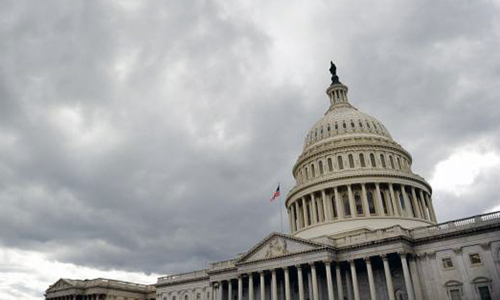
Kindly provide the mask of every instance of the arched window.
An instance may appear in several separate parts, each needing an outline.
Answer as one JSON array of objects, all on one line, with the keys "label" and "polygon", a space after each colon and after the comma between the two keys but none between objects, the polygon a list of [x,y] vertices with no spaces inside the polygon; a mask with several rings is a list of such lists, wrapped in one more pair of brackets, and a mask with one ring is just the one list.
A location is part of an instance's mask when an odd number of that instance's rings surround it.
[{"label": "arched window", "polygon": [[394,162],[392,155],[389,156],[391,168],[394,169],[395,169]]},{"label": "arched window", "polygon": [[311,173],[313,179],[315,176],[315,168],[314,164],[311,164]]},{"label": "arched window", "polygon": [[350,168],[354,168],[354,164],[353,155],[351,154],[348,155],[349,162],[349,166]]},{"label": "arched window", "polygon": [[328,132],[332,131],[331,130],[330,124],[328,124],[327,129]]},{"label": "arched window", "polygon": [[306,179],[309,179],[308,169],[306,166],[305,171],[305,175]]},{"label": "arched window", "polygon": [[354,197],[356,209],[356,214],[358,215],[362,215],[363,213],[363,209],[362,205],[361,196],[360,197],[359,193],[355,193]]},{"label": "arched window", "polygon": [[369,129],[371,129],[370,124],[367,120],[366,123],[366,124]]},{"label": "arched window", "polygon": [[323,162],[321,161],[319,161],[319,169],[320,175],[323,175],[324,173]]},{"label": "arched window", "polygon": [[347,127],[345,122],[343,122],[343,128],[346,129]]},{"label": "arched window", "polygon": [[189,300],[187,293],[184,297],[184,300]]},{"label": "arched window", "polygon": [[402,170],[401,169],[401,164],[400,159],[401,158],[397,157],[397,161],[398,169]]},{"label": "arched window", "polygon": [[381,198],[384,212],[387,216],[388,212],[386,200],[385,194],[382,190],[380,194]]},{"label": "arched window", "polygon": [[365,164],[364,155],[362,152],[360,155],[359,153],[359,158],[361,167],[365,167]]},{"label": "arched window", "polygon": [[380,158],[381,162],[383,168],[386,168],[385,158],[383,154],[380,154]]},{"label": "arched window", "polygon": [[359,122],[359,127],[362,128],[363,128],[363,125],[360,119]]},{"label": "arched window", "polygon": [[338,130],[338,125],[339,124],[335,123],[335,130]]},{"label": "arched window", "polygon": [[344,215],[346,216],[350,216],[351,214],[349,203],[348,195],[344,193],[342,196],[342,200],[344,211]]},{"label": "arched window", "polygon": [[372,167],[376,167],[376,163],[374,154],[372,152],[370,155],[370,159],[371,165]]},{"label": "arched window", "polygon": [[329,171],[332,172],[333,170],[333,164],[331,158],[329,158],[327,159],[328,167]]},{"label": "arched window", "polygon": [[369,209],[370,214],[375,214],[375,207],[374,203],[373,194],[371,191],[367,191],[367,197]]},{"label": "arched window", "polygon": [[340,170],[344,169],[343,168],[343,161],[341,156],[338,156],[338,165]]},{"label": "arched window", "polygon": [[355,125],[353,121],[351,119],[351,126],[354,130],[355,126]]}]

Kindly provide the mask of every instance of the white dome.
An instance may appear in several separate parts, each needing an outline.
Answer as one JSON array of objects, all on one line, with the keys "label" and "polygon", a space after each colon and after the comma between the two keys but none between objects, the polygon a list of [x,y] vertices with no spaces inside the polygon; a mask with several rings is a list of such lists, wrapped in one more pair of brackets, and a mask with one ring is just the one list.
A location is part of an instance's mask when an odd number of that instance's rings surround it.
[{"label": "white dome", "polygon": [[336,138],[345,135],[359,134],[380,136],[392,139],[390,134],[383,124],[373,117],[360,111],[348,103],[334,104],[330,108],[325,114],[323,118],[318,121],[311,129],[307,135],[304,142],[304,149],[308,147],[322,142],[327,140]]}]

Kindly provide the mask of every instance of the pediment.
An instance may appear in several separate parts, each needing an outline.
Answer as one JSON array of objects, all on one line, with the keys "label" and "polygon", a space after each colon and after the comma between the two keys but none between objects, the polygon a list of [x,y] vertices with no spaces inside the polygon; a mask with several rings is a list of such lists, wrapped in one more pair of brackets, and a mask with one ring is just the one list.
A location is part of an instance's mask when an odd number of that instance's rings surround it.
[{"label": "pediment", "polygon": [[47,291],[51,291],[74,287],[75,285],[70,282],[69,280],[64,279],[60,279],[57,281],[49,287]]},{"label": "pediment", "polygon": [[307,240],[297,238],[287,235],[279,233],[272,233],[251,249],[239,259],[237,263],[244,263],[282,257],[296,253],[301,253],[326,247],[326,245],[321,244]]}]

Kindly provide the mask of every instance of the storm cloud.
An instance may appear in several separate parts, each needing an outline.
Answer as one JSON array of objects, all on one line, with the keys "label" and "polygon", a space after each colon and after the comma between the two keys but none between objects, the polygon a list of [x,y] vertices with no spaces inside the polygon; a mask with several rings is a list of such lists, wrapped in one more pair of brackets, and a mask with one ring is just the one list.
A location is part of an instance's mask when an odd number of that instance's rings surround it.
[{"label": "storm cloud", "polygon": [[[335,60],[341,81],[349,87],[350,103],[382,121],[396,140],[413,155],[413,170],[437,185],[433,196],[439,221],[482,213],[500,207],[496,184],[500,175],[500,25],[498,1],[388,1],[312,1],[197,1],[0,1],[0,13],[0,249],[37,253],[53,263],[69,263],[84,268],[165,274],[203,268],[211,261],[231,258],[248,249],[272,231],[280,231],[279,203],[267,201],[279,181],[287,191],[295,184],[290,170],[302,149],[303,138],[312,124],[327,110],[328,61]],[[44,291],[14,282],[0,286],[0,299],[39,297]],[[456,184],[445,173],[456,167],[471,176]],[[59,275],[44,274],[43,284],[55,282]],[[481,168],[465,168],[481,160]],[[9,274],[13,269],[1,268],[0,273]]]}]

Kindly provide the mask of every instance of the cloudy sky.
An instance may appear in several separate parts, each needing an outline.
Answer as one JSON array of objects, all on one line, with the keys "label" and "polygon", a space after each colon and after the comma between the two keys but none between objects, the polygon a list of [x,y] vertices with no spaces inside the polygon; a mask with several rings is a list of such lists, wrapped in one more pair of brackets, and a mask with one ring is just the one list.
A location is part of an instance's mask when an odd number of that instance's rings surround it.
[{"label": "cloudy sky", "polygon": [[0,299],[40,299],[45,289],[60,277],[79,278],[109,277],[153,284],[157,276],[203,268],[211,261],[230,258],[246,250],[272,231],[280,231],[278,202],[267,202],[279,180],[286,191],[293,186],[292,167],[301,150],[305,134],[327,108],[325,90],[329,83],[329,60],[336,61],[341,81],[349,86],[351,103],[382,121],[396,140],[414,156],[413,170],[424,177],[434,186],[434,201],[439,222],[500,209],[500,196],[496,189],[500,175],[500,8],[499,0],[449,1],[285,1],[10,1],[0,0]]}]

